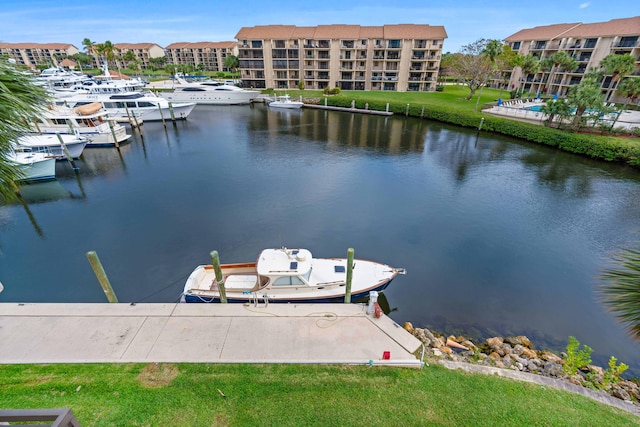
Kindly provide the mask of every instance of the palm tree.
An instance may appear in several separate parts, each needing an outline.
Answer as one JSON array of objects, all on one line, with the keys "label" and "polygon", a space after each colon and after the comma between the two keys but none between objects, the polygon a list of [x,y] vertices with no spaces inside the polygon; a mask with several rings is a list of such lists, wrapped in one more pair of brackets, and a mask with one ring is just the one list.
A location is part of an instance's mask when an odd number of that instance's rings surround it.
[{"label": "palm tree", "polygon": [[637,60],[628,53],[620,55],[616,54],[610,54],[603,58],[599,65],[607,75],[612,75],[611,83],[609,85],[606,98],[608,101],[616,85],[616,83],[627,75],[635,71],[635,61]]},{"label": "palm tree", "polygon": [[105,58],[108,64],[114,61],[117,54],[118,50],[112,43],[112,42],[107,40],[103,43],[97,44],[96,49],[97,53]]},{"label": "palm tree", "polygon": [[534,56],[530,54],[528,54],[521,58],[520,67],[522,71],[522,81],[519,89],[522,90],[522,87],[527,78],[531,74],[536,74],[540,70],[541,66],[538,57]]},{"label": "palm tree", "polygon": [[227,55],[224,61],[224,66],[232,71],[232,78],[236,79],[235,78],[235,74],[237,71],[239,67],[239,58],[233,55]]},{"label": "palm tree", "polygon": [[548,102],[541,106],[541,112],[547,115],[545,122],[545,126],[552,126],[554,119],[557,115],[560,119],[558,126],[562,123],[564,118],[571,116],[571,105],[564,100],[554,100]]},{"label": "palm tree", "polygon": [[0,59],[0,195],[8,199],[14,199],[16,188],[15,182],[22,176],[16,165],[6,160],[6,155],[11,149],[12,142],[20,135],[30,129],[28,123],[32,121],[32,117],[44,110],[48,99],[46,91],[42,88],[33,84],[29,77],[15,68],[16,67],[5,59]]},{"label": "palm tree", "polygon": [[558,51],[550,56],[541,60],[540,63],[542,68],[550,68],[550,72],[548,82],[546,94],[548,95],[552,85],[556,73],[560,70],[567,72],[575,70],[578,66],[577,60],[564,51]]},{"label": "palm tree", "polygon": [[87,55],[91,55],[94,59],[97,64],[99,62],[96,57],[96,48],[95,50],[96,43],[92,41],[88,38],[84,38],[82,42],[82,44]]},{"label": "palm tree", "polygon": [[616,318],[626,326],[633,339],[640,341],[640,247],[629,249],[622,249],[612,257],[613,267],[605,269],[600,278],[608,283],[599,287],[599,294],[606,308],[613,313]]},{"label": "palm tree", "polygon": [[601,92],[600,86],[601,74],[596,72],[587,73],[579,84],[571,87],[567,99],[576,109],[573,124],[575,127],[579,127],[582,117],[587,110],[601,110],[604,104],[604,96]]}]

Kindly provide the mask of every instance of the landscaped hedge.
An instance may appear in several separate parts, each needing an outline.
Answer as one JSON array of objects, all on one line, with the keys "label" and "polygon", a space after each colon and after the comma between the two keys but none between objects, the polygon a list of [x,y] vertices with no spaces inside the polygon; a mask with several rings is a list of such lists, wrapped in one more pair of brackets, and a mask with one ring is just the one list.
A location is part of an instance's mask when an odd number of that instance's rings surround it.
[{"label": "landscaped hedge", "polygon": [[[388,110],[397,114],[440,121],[465,127],[478,128],[481,118],[485,118],[481,130],[494,132],[521,139],[558,148],[570,152],[608,161],[623,162],[636,167],[640,167],[640,145],[623,139],[596,135],[573,133],[543,126],[479,113],[470,114],[467,110],[426,105],[411,105],[396,103],[389,103]],[[355,107],[361,109],[367,108],[372,110],[385,111],[387,107],[387,103],[376,101],[367,102],[362,100],[355,101]],[[350,108],[353,100],[340,96],[328,98],[327,105]]]}]

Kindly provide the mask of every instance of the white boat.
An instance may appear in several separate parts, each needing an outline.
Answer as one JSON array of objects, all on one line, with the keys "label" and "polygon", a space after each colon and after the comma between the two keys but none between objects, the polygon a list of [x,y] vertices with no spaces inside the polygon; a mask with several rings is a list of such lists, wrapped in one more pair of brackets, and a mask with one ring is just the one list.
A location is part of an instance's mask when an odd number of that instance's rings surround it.
[{"label": "white boat", "polygon": [[58,159],[66,159],[66,154],[62,142],[72,158],[79,158],[90,139],[86,137],[66,134],[44,134],[42,135],[27,135],[19,137],[15,144],[16,151],[27,151],[44,153],[49,156]]},{"label": "white boat", "polygon": [[55,158],[49,156],[45,153],[26,151],[11,151],[6,156],[7,160],[18,165],[23,175],[20,181],[38,181],[55,179]]},{"label": "white boat", "polygon": [[135,91],[112,94],[96,93],[90,93],[87,91],[78,91],[69,96],[56,98],[56,104],[74,108],[93,103],[100,102],[111,118],[117,119],[128,119],[134,116],[145,121],[153,121],[179,119],[186,119],[196,105],[195,103],[178,103],[174,104],[165,99],[150,92],[139,92]]},{"label": "white boat", "polygon": [[217,81],[187,82],[183,79],[178,77],[172,86],[173,90],[159,92],[158,95],[172,102],[195,102],[196,104],[217,105],[230,105],[249,104],[261,93],[259,91],[247,90],[241,88],[233,85],[223,84]]},{"label": "white boat", "polygon": [[276,96],[276,99],[269,102],[267,106],[277,108],[296,109],[300,109],[305,104],[301,101],[293,101],[288,94],[280,96]]},{"label": "white boat", "polygon": [[[241,303],[262,300],[273,302],[342,302],[345,296],[347,265],[347,258],[314,258],[308,249],[264,249],[259,256],[257,262],[221,265],[222,277],[228,302],[237,302]],[[355,300],[368,296],[370,291],[380,291],[386,288],[397,275],[405,273],[404,269],[394,268],[385,264],[364,260],[355,260],[352,272],[351,299]],[[220,294],[213,265],[199,265],[189,276],[184,287],[182,301],[187,302],[213,302],[220,301]]]},{"label": "white boat", "polygon": [[44,112],[34,123],[33,130],[41,134],[72,133],[90,138],[87,147],[98,146],[112,146],[126,142],[132,136],[126,133],[126,128],[112,119],[110,119],[106,110],[104,110],[101,103],[97,102],[73,109],[60,106],[54,106]]},{"label": "white boat", "polygon": [[66,70],[61,67],[51,67],[41,71],[39,75],[35,77],[34,82],[37,85],[53,90],[61,90],[91,80],[89,76],[76,72]]}]

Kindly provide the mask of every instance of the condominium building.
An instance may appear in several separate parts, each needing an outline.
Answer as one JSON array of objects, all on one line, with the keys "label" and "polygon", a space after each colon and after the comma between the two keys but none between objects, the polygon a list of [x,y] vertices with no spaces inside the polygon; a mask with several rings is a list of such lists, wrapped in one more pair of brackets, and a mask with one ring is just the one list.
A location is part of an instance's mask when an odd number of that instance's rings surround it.
[{"label": "condominium building", "polygon": [[226,57],[230,55],[236,55],[237,43],[230,41],[224,41],[222,42],[181,42],[168,45],[165,49],[166,63],[177,65],[191,65],[206,71],[232,71],[223,65]]},{"label": "condominium building", "polygon": [[379,26],[337,25],[321,25],[313,27],[298,27],[290,25],[276,25],[243,27],[236,35],[242,82],[244,87],[285,89],[299,87],[300,82],[308,89],[320,89],[337,87],[347,90],[434,91],[436,85],[443,43],[447,35],[443,26],[432,26],[424,24],[400,24]]},{"label": "condominium building", "polygon": [[78,49],[74,46],[70,44],[58,43],[4,43],[0,42],[0,55],[5,55],[16,60],[16,63],[27,67],[34,70],[39,66],[51,66],[56,65],[66,57],[79,53]]},{"label": "condominium building", "polygon": [[[586,24],[580,23],[569,23],[535,27],[518,31],[518,32],[503,39],[514,51],[522,55],[530,54],[542,60],[559,51],[564,51],[577,60],[579,65],[577,69],[570,71],[544,69],[534,74],[523,75],[521,67],[516,67],[511,74],[509,82],[510,90],[519,88],[534,93],[545,93],[565,95],[570,87],[580,83],[585,73],[593,68],[598,69],[601,60],[609,54],[630,54],[637,59],[635,75],[640,75],[640,16],[631,18],[617,19],[604,22]],[[612,86],[612,75],[604,77],[602,86],[604,92]]]},{"label": "condominium building", "polygon": [[147,69],[153,64],[150,60],[153,58],[157,58],[165,56],[164,49],[159,45],[152,43],[117,43],[113,45],[117,49],[118,54],[115,60],[117,68],[127,68],[131,60],[127,58],[128,52],[132,52],[136,62],[137,62],[139,68],[143,69]]}]

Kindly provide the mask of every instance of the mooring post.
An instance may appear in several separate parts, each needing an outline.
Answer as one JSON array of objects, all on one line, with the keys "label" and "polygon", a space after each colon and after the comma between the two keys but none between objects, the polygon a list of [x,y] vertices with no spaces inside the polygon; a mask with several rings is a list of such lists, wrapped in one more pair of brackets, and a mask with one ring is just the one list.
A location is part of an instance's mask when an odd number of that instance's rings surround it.
[{"label": "mooring post", "polygon": [[210,254],[212,260],[212,264],[214,268],[216,279],[216,283],[219,290],[220,296],[220,303],[227,303],[226,292],[222,273],[220,263],[218,252],[214,250]]},{"label": "mooring post", "polygon": [[477,133],[479,133],[480,132],[484,121],[485,120],[483,116],[480,121],[479,128],[478,126]]},{"label": "mooring post", "polygon": [[327,107],[328,103],[327,105],[328,100],[325,96],[324,103],[325,107]]},{"label": "mooring post", "polygon": [[111,133],[112,136],[114,141],[115,147],[119,149],[120,146],[118,141],[117,138],[114,127],[113,122],[109,117],[107,114],[107,122],[108,122]]},{"label": "mooring post", "polygon": [[408,116],[410,105],[411,104],[407,104],[405,114],[405,116]]},{"label": "mooring post", "polygon": [[353,247],[348,249],[347,260],[346,283],[344,303],[347,304],[351,303],[351,295],[352,277],[353,265],[354,255],[354,251]]},{"label": "mooring post", "polygon": [[389,110],[389,103],[386,103],[386,110],[385,110],[388,114]]},{"label": "mooring post", "polygon": [[107,298],[110,303],[118,303],[118,300],[109,281],[107,276],[97,255],[96,251],[89,251],[86,255]]},{"label": "mooring post", "polygon": [[162,110],[162,108],[160,104],[158,104],[158,108],[161,116],[162,122],[164,127],[166,128],[166,124]]},{"label": "mooring post", "polygon": [[63,151],[69,162],[74,170],[79,170],[79,168],[75,165],[74,161],[69,152],[60,133],[56,133],[58,139],[63,149]]},{"label": "mooring post", "polygon": [[424,113],[425,107],[423,104],[421,114],[421,118],[425,117],[424,116]]},{"label": "mooring post", "polygon": [[168,104],[169,106],[171,118],[174,123],[175,121],[175,116],[172,104],[170,101]]}]

